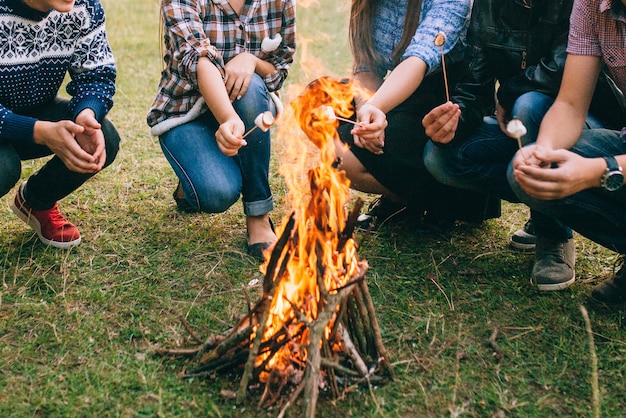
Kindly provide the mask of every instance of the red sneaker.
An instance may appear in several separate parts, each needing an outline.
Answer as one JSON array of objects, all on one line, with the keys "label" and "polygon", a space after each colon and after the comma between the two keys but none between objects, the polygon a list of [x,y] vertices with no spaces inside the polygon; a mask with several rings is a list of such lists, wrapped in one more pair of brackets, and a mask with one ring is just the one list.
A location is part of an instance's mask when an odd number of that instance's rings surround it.
[{"label": "red sneaker", "polygon": [[37,232],[38,237],[44,244],[59,248],[64,249],[77,245],[81,242],[80,234],[77,227],[66,220],[59,210],[56,203],[53,208],[46,210],[35,210],[29,207],[24,198],[22,192],[25,181],[19,188],[11,208],[15,214]]}]

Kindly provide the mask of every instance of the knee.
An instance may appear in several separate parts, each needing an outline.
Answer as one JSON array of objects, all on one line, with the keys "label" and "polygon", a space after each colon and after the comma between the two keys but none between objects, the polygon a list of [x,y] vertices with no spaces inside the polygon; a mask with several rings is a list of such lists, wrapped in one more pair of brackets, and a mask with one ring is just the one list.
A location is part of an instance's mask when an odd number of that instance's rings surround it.
[{"label": "knee", "polygon": [[424,149],[423,162],[426,169],[436,180],[444,184],[452,184],[456,183],[452,179],[456,174],[454,168],[459,166],[452,165],[450,160],[451,156],[447,149],[439,147],[430,142],[429,142]]},{"label": "knee", "polygon": [[3,196],[7,194],[19,180],[21,173],[21,162],[16,153],[12,152],[3,153],[0,148],[0,196]]},{"label": "knee", "polygon": [[254,120],[259,113],[272,110],[272,104],[269,92],[262,78],[257,74],[253,74],[250,83],[246,92],[241,98],[234,101],[233,106],[236,111],[247,126],[254,124]]},{"label": "knee", "polygon": [[115,159],[119,150],[121,138],[117,130],[114,125],[110,120],[105,118],[101,123],[102,130],[104,137],[105,141],[106,157],[105,167],[111,164]]},{"label": "knee", "polygon": [[513,118],[518,119],[524,124],[527,129],[527,133],[523,138],[525,144],[529,143],[534,141],[538,132],[539,126],[545,114],[552,104],[554,100],[548,96],[540,92],[532,91],[521,95],[515,102],[511,114]]},{"label": "knee", "polygon": [[224,185],[220,186],[212,185],[212,187],[207,187],[196,189],[190,203],[195,210],[199,212],[212,213],[222,213],[229,209],[239,198],[240,190],[235,187],[235,185]]}]

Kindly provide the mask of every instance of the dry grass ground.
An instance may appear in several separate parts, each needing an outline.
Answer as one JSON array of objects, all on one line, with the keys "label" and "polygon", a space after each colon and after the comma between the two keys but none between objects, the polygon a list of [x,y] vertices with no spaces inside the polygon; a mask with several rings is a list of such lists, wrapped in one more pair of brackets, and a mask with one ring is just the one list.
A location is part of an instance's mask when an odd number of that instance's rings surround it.
[{"label": "dry grass ground", "polygon": [[[123,135],[123,148],[114,164],[63,202],[64,213],[79,225],[85,239],[79,247],[65,252],[41,246],[35,235],[6,208],[13,193],[0,200],[0,416],[182,416],[274,416],[278,411],[257,411],[253,399],[240,407],[219,395],[221,389],[237,389],[237,376],[184,380],[179,377],[186,364],[182,359],[152,355],[154,346],[176,347],[192,342],[178,320],[184,316],[201,335],[222,334],[246,307],[242,288],[260,274],[256,263],[245,254],[245,230],[239,204],[223,215],[184,215],[176,211],[170,196],[176,181],[156,142],[148,133],[144,117],[154,95],[161,66],[157,0],[102,0],[108,16],[108,31],[119,66],[118,95],[111,116]],[[371,236],[358,235],[361,256],[370,262],[368,280],[397,380],[373,391],[359,390],[337,402],[321,399],[319,417],[365,416],[420,417],[458,416],[499,417],[593,416],[590,346],[579,306],[585,304],[591,285],[610,274],[614,254],[586,240],[578,238],[577,283],[567,291],[541,295],[527,283],[533,254],[513,251],[508,246],[509,235],[525,221],[528,211],[520,206],[506,204],[503,216],[477,227],[462,225],[444,232],[424,231],[409,223],[395,224]],[[322,74],[348,75],[350,60],[346,44],[346,7],[330,0],[298,2],[299,55],[289,85],[301,85]],[[589,311],[597,354],[601,417],[618,417],[624,413],[625,353],[624,312]],[[281,137],[276,139],[272,184],[278,203],[276,219],[284,214],[286,190],[276,163],[284,143],[294,138]],[[504,356],[499,363],[487,342],[497,328],[496,340]],[[42,163],[38,161],[24,163],[24,178]]]}]

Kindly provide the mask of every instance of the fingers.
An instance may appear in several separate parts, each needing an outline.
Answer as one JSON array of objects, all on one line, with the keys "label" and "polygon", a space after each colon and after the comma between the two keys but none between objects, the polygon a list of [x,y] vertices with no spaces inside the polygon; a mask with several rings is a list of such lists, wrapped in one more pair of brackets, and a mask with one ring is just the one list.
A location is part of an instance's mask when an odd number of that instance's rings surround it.
[{"label": "fingers", "polygon": [[424,126],[426,135],[431,138],[434,142],[441,143],[448,143],[452,141],[456,133],[461,113],[459,106],[451,102],[447,102],[435,108],[424,117],[421,124]]},{"label": "fingers", "polygon": [[244,129],[243,122],[237,118],[228,120],[220,125],[215,135],[218,146],[223,153],[228,156],[235,156],[241,147],[247,145],[247,142],[242,137]]},{"label": "fingers", "polygon": [[384,136],[379,137],[373,140],[368,140],[364,138],[354,134],[354,141],[355,145],[359,147],[367,150],[375,154],[380,155],[384,153]]},{"label": "fingers", "polygon": [[225,87],[231,101],[240,100],[246,92],[250,84],[253,72],[248,72],[244,71],[242,72],[234,70],[231,66],[227,66],[225,76]]}]

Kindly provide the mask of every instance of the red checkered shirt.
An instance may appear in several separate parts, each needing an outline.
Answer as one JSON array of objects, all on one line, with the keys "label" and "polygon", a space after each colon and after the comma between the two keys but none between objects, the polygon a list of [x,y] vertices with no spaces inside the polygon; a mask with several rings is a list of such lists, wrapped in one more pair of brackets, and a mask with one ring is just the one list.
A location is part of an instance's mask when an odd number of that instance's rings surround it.
[{"label": "red checkered shirt", "polygon": [[[197,64],[199,56],[207,56],[224,75],[224,64],[241,52],[247,52],[273,64],[277,71],[263,78],[270,92],[278,90],[287,76],[295,51],[295,0],[253,0],[244,4],[241,15],[237,14],[226,0],[162,0],[162,15],[164,22],[166,51],[164,57],[166,65],[162,73],[157,96],[147,116],[148,125],[153,126],[167,119],[185,116],[201,98],[197,78]],[[261,47],[262,41],[275,39],[279,33],[283,40],[276,50],[263,52]]]},{"label": "red checkered shirt", "polygon": [[610,72],[611,76],[619,88],[626,93],[626,22],[625,9],[620,0],[605,0],[575,0],[570,20],[570,27],[567,51],[570,54],[600,56]]}]

